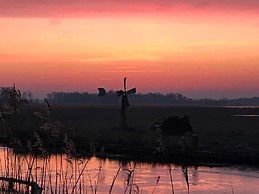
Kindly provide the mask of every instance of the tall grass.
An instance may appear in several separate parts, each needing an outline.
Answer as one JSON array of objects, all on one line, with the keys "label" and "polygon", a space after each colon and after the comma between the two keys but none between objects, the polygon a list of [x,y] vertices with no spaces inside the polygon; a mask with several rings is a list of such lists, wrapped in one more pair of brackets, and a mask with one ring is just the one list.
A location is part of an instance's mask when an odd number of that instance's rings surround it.
[{"label": "tall grass", "polygon": [[113,187],[117,178],[120,171],[122,167],[122,165],[121,163],[116,173],[113,178],[109,191],[109,194],[113,193],[112,192]]},{"label": "tall grass", "polygon": [[169,163],[168,168],[168,169],[170,180],[171,186],[172,194],[174,194],[174,186],[172,174],[172,167]]},{"label": "tall grass", "polygon": [[[137,163],[133,162],[125,164],[119,163],[116,169],[110,174],[105,184],[103,180],[106,176],[104,171],[105,165],[103,161],[99,161],[99,164],[92,165],[90,162],[90,158],[72,158],[68,159],[66,154],[61,154],[57,156],[54,154],[44,158],[41,156],[33,156],[28,154],[24,155],[19,154],[15,157],[20,157],[21,161],[20,168],[20,174],[19,178],[22,180],[28,180],[33,181],[41,185],[43,189],[42,194],[92,194],[105,193],[104,188],[108,194],[114,193],[129,194],[138,194],[143,193],[143,189],[141,185],[143,180],[139,179],[142,175],[138,173]],[[154,185],[153,189],[149,189],[150,193],[159,193],[160,176],[156,176],[153,183],[151,182],[148,184]],[[32,190],[25,187],[23,188],[18,185],[13,185],[14,191],[20,190],[18,191],[25,193]],[[9,148],[9,161],[14,161],[15,153]],[[1,173],[2,176],[6,176],[4,168],[2,168]],[[163,176],[163,181],[165,181],[166,176]],[[10,162],[10,169],[12,165]],[[124,181],[124,187],[123,184],[123,179]]]},{"label": "tall grass", "polygon": [[[14,87],[10,95],[10,106],[5,109],[1,106],[0,109],[2,120],[5,123],[4,128],[7,132],[7,136],[12,138],[11,144],[13,148],[4,147],[4,166],[0,165],[1,175],[2,177],[18,179],[37,183],[43,189],[43,193],[58,194],[64,194],[87,193],[97,194],[100,184],[100,176],[102,172],[102,161],[100,164],[95,177],[91,177],[87,168],[90,158],[85,158],[79,157],[74,141],[66,132],[60,122],[55,120],[53,116],[51,106],[45,98],[46,108],[44,113],[35,112],[36,130],[28,137],[26,143],[17,138],[22,129],[21,116],[21,92]],[[136,194],[141,193],[140,187],[135,181],[135,175],[136,161],[133,166],[123,168],[123,164],[120,164],[113,178],[108,192],[111,194],[115,185],[116,180],[119,174],[122,170],[126,172],[125,185],[123,194]],[[21,188],[20,184],[11,184],[2,186],[8,190],[17,191],[27,193],[33,189],[25,185]],[[158,139],[159,144],[158,148],[164,155],[168,154],[166,142],[160,133]],[[173,179],[171,169],[171,165],[169,165],[169,171],[172,193],[174,194]],[[55,150],[62,149],[61,157],[56,153],[53,155],[49,149],[52,146]],[[159,182],[159,175],[156,179],[155,187],[152,192],[154,193]],[[49,158],[55,157],[55,161],[53,164]],[[42,136],[48,140],[42,139]],[[59,146],[62,141],[62,147]],[[189,192],[189,184],[188,189]]]}]

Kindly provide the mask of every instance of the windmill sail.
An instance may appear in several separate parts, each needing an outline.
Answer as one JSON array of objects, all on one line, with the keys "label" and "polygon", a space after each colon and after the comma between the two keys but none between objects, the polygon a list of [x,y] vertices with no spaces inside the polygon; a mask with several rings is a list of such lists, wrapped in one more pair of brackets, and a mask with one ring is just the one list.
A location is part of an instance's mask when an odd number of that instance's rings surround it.
[{"label": "windmill sail", "polygon": [[119,97],[123,95],[124,93],[124,91],[122,90],[118,91],[117,92],[117,96]]},{"label": "windmill sail", "polygon": [[[127,94],[132,94],[136,93],[136,88],[133,88],[127,91],[126,84],[126,77],[124,77],[124,81],[123,85],[125,87],[121,90],[119,90],[117,91],[117,95],[118,97],[122,96],[121,106],[121,110],[120,119],[121,124],[120,124],[123,129],[127,129],[128,127],[127,125],[126,110],[129,105],[129,103],[128,99]],[[99,93],[98,96],[104,96],[106,93],[105,89],[103,88],[98,88]]]},{"label": "windmill sail", "polygon": [[106,90],[103,88],[98,88],[99,94],[98,92],[98,96],[104,96],[106,94]]},{"label": "windmill sail", "polygon": [[124,79],[124,91],[126,91],[126,76]]},{"label": "windmill sail", "polygon": [[128,89],[127,94],[131,94],[136,93],[136,88],[133,88],[129,90]]}]

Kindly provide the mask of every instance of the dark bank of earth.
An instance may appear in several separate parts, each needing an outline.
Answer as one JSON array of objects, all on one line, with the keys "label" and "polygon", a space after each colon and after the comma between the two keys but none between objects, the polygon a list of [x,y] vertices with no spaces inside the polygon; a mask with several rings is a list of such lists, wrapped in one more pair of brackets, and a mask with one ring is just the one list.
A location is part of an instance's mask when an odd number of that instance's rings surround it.
[{"label": "dark bank of earth", "polygon": [[[101,106],[97,107],[85,106],[70,106],[51,106],[53,120],[52,122],[57,128],[62,126],[62,132],[60,138],[54,141],[50,141],[53,135],[42,132],[41,126],[45,126],[45,121],[35,122],[34,112],[39,112],[44,113],[45,109],[41,107],[25,107],[22,111],[22,128],[19,134],[18,138],[23,139],[22,144],[27,147],[28,138],[32,136],[35,132],[40,135],[44,146],[51,153],[58,151],[65,152],[67,147],[64,141],[65,134],[68,134],[68,138],[74,143],[76,150],[76,155],[95,155],[101,157],[115,158],[121,160],[135,160],[151,162],[172,162],[182,164],[194,165],[213,164],[219,165],[223,163],[257,165],[259,164],[259,117],[238,117],[234,115],[259,115],[259,107],[192,107],[170,106],[131,106],[127,112],[128,125],[134,130],[126,131],[118,129],[119,121],[119,112],[117,107],[111,106]],[[167,153],[157,152],[159,147],[158,138],[156,131],[150,129],[155,121],[167,118],[170,116],[177,116],[182,117],[188,115],[192,127],[195,133],[199,134],[199,145],[195,150],[187,139],[187,145],[183,151],[180,141],[181,137],[168,137],[167,142]],[[11,143],[5,137],[0,142]],[[34,139],[32,145],[36,144]],[[58,122],[61,124],[59,127]]]},{"label": "dark bank of earth", "polygon": [[96,147],[97,151],[94,155],[98,157],[105,158],[115,159],[124,161],[125,160],[131,160],[147,162],[164,163],[172,163],[182,165],[198,166],[201,165],[211,166],[232,165],[248,165],[259,166],[259,155],[248,154],[226,153],[213,152],[209,151],[195,150],[187,150],[183,151],[182,149],[176,148],[168,148],[168,152],[167,156],[162,153],[155,153],[155,147],[132,147],[116,145],[100,145]]},{"label": "dark bank of earth", "polygon": [[[44,149],[50,154],[61,153],[68,153],[77,157],[89,157],[94,156],[105,159],[113,159],[121,161],[138,161],[142,162],[163,163],[172,163],[180,165],[198,166],[203,165],[207,166],[236,165],[246,165],[259,166],[259,156],[255,154],[251,153],[215,152],[217,151],[207,150],[201,147],[195,148],[188,146],[185,148],[181,147],[181,145],[177,145],[174,147],[168,147],[166,154],[157,147],[149,146],[141,146],[113,144],[91,143],[93,144],[85,143],[82,139],[78,139],[73,141],[73,148],[69,148],[67,144],[63,141],[49,142],[43,141],[44,146],[45,145]],[[42,150],[34,144],[32,149],[28,149],[28,146],[19,147],[9,142],[5,140],[2,140],[4,146],[10,146],[18,153],[25,154],[23,153],[29,154],[28,153],[37,155],[42,156]],[[72,151],[68,149],[73,149]]]}]

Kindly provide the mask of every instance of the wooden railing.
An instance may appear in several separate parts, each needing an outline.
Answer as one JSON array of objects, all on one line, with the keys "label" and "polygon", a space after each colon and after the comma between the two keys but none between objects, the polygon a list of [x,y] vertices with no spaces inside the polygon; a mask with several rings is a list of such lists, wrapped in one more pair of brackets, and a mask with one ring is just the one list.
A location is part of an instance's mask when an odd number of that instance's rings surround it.
[{"label": "wooden railing", "polygon": [[22,184],[27,186],[30,187],[31,187],[31,194],[41,194],[42,192],[42,188],[38,186],[39,185],[35,182],[32,182],[18,179],[12,178],[0,177],[0,181],[3,181],[8,182],[8,188],[6,188],[8,193],[9,191],[10,193],[14,191],[14,183]]}]

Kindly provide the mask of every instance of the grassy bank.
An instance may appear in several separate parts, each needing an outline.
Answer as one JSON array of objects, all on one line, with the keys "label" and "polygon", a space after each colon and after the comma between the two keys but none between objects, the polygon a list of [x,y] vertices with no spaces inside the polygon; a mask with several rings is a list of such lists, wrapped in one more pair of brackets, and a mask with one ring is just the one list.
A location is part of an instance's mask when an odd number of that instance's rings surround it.
[{"label": "grassy bank", "polygon": [[[54,121],[58,121],[62,126],[62,130],[70,134],[84,144],[96,143],[111,144],[133,145],[144,146],[157,146],[157,135],[156,131],[150,129],[155,121],[166,118],[169,116],[180,116],[188,115],[193,129],[199,136],[199,147],[204,150],[208,150],[213,151],[252,154],[258,154],[259,150],[259,117],[250,115],[259,115],[259,108],[251,107],[186,107],[164,106],[132,106],[128,109],[127,114],[128,124],[131,130],[127,131],[120,129],[119,124],[119,116],[120,112],[119,107],[115,106],[59,106],[51,105],[51,116]],[[46,105],[27,105],[22,108],[21,117],[21,122],[20,135],[27,137],[34,131],[39,131],[39,125],[43,126],[45,121],[40,121],[35,118],[35,112],[42,114],[46,114]],[[179,137],[168,137],[168,147],[179,144]],[[3,123],[1,123],[1,128],[4,128]]]}]

